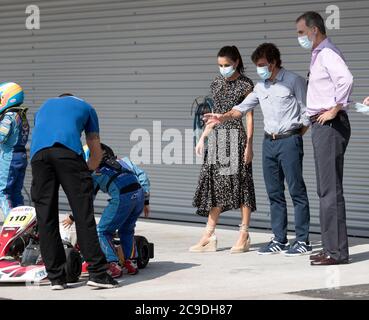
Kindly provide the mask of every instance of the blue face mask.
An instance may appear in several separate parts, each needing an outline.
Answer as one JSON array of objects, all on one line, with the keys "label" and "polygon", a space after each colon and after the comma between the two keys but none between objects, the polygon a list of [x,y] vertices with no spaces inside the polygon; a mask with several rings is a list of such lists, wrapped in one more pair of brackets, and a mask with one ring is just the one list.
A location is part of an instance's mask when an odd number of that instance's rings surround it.
[{"label": "blue face mask", "polygon": [[310,40],[309,39],[307,35],[302,36],[298,37],[298,41],[301,47],[305,49],[311,49],[313,46],[313,42]]},{"label": "blue face mask", "polygon": [[228,67],[219,67],[220,72],[223,77],[228,78],[232,77],[232,76],[235,72],[236,70],[232,67],[234,66],[230,66]]},{"label": "blue face mask", "polygon": [[266,80],[270,78],[272,74],[272,73],[273,72],[269,71],[269,67],[268,66],[264,66],[262,67],[257,67],[257,73],[260,77],[262,80]]}]

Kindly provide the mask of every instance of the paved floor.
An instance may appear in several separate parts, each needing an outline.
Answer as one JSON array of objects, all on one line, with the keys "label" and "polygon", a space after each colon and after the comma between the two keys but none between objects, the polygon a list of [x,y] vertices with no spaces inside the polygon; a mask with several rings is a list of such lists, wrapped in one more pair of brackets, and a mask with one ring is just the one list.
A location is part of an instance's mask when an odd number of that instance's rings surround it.
[{"label": "paved floor", "polygon": [[[189,253],[188,248],[198,240],[204,227],[197,224],[180,224],[140,220],[137,225],[137,234],[143,235],[155,244],[155,257],[138,275],[122,277],[119,281],[121,285],[118,289],[98,290],[85,286],[85,280],[73,285],[71,289],[60,291],[51,291],[49,285],[43,284],[36,286],[14,285],[0,285],[0,298],[5,299],[134,299],[142,300],[161,299],[285,299],[332,299],[345,297],[335,287],[351,286],[369,284],[369,239],[350,238],[350,248],[352,264],[326,267],[310,267],[307,256],[295,257],[286,257],[281,254],[270,256],[258,256],[256,250],[270,240],[270,234],[256,230],[251,230],[252,247],[249,253],[230,254],[229,249],[236,240],[238,235],[236,228],[217,228],[219,251],[212,253]],[[360,293],[355,293],[355,286],[346,291],[352,292],[350,297],[366,298],[369,293],[361,287],[357,287]],[[319,235],[312,235],[311,238],[315,249],[320,249]],[[330,288],[327,294],[312,294],[311,290]]]}]

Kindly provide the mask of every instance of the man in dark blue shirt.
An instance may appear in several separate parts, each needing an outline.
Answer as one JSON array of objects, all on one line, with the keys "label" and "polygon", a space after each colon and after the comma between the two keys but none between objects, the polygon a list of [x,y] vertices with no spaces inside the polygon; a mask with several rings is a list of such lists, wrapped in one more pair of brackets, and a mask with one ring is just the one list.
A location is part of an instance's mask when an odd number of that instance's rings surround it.
[{"label": "man in dark blue shirt", "polygon": [[[93,286],[103,288],[112,288],[118,284],[107,272],[107,261],[100,247],[97,235],[93,206],[93,183],[90,170],[95,170],[100,163],[102,155],[99,136],[99,126],[96,112],[88,103],[70,94],[64,94],[56,98],[49,99],[41,106],[36,115],[31,147],[31,161],[33,178],[31,191],[37,215],[41,254],[53,289],[58,290],[66,288],[66,277],[64,269],[66,258],[59,231],[58,189],[61,185],[66,194],[75,219],[78,240],[82,255],[88,263],[88,269],[90,278],[87,284]],[[83,130],[86,135],[86,142],[89,147],[91,155],[88,163],[84,162],[82,145],[80,140]]]}]

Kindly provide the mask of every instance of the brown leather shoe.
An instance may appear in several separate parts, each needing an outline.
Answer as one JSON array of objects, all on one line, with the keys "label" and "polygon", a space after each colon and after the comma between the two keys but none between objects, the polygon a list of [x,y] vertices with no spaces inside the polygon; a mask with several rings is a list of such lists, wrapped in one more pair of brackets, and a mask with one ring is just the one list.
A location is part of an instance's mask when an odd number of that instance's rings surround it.
[{"label": "brown leather shoe", "polygon": [[330,265],[347,264],[348,262],[348,260],[337,260],[333,258],[328,255],[324,255],[324,256],[318,259],[314,260],[311,261],[311,265],[314,266],[323,265],[325,266]]},{"label": "brown leather shoe", "polygon": [[325,254],[323,250],[319,251],[317,254],[311,255],[310,256],[310,260],[315,260],[320,259],[325,256]]}]

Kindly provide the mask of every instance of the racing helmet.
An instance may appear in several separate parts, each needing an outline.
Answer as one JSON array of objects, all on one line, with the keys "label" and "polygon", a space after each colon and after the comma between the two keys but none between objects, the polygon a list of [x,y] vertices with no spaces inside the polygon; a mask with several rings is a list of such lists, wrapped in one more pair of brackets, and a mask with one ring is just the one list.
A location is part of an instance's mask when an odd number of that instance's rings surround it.
[{"label": "racing helmet", "polygon": [[115,154],[114,153],[114,152],[108,145],[101,143],[101,147],[103,152],[103,162],[105,158],[106,159],[115,159],[117,158]]},{"label": "racing helmet", "polygon": [[24,94],[23,90],[21,86],[13,82],[6,82],[0,84],[0,114],[5,111],[11,107],[17,106],[22,104],[24,100]]}]

